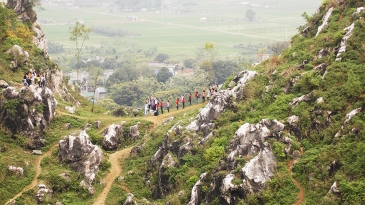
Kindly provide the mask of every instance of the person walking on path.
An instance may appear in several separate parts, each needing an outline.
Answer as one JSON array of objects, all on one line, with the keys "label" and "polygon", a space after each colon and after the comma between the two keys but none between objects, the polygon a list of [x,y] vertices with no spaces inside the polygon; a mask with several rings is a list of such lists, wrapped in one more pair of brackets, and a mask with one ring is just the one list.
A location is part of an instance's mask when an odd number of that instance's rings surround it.
[{"label": "person walking on path", "polygon": [[161,110],[161,114],[163,114],[163,100],[161,98],[160,102],[160,106],[159,104]]},{"label": "person walking on path", "polygon": [[176,110],[178,110],[179,106],[179,98],[176,98]]},{"label": "person walking on path", "polygon": [[192,94],[190,92],[188,99],[190,106],[191,104],[192,98]]},{"label": "person walking on path", "polygon": [[184,95],[181,96],[182,107],[184,110],[185,104],[185,100]]},{"label": "person walking on path", "polygon": [[169,100],[167,100],[166,105],[167,111],[169,112],[170,105]]},{"label": "person walking on path", "polygon": [[198,90],[197,92],[196,90],[195,95],[196,104],[198,104],[199,96]]}]

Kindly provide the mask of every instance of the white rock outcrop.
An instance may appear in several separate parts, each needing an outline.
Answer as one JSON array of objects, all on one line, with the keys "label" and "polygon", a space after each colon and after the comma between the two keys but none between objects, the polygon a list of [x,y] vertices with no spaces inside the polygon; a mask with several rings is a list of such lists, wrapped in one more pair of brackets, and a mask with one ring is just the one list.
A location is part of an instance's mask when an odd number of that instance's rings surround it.
[{"label": "white rock outcrop", "polygon": [[81,131],[80,136],[74,136],[70,135],[66,138],[64,140],[60,140],[59,145],[59,149],[58,156],[60,161],[69,164],[72,169],[76,171],[80,174],[84,175],[84,179],[79,184],[90,191],[89,192],[93,194],[95,190],[92,185],[97,173],[99,169],[99,166],[103,158],[103,153],[101,149],[97,145],[93,145],[89,139],[89,137],[85,131]]}]

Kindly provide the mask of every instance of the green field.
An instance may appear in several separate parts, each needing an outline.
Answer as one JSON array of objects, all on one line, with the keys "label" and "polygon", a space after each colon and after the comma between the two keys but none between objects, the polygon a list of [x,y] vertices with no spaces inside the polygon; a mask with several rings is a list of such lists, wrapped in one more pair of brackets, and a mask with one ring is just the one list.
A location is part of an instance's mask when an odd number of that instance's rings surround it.
[{"label": "green field", "polygon": [[[203,1],[195,6],[184,7],[185,13],[168,13],[161,9],[142,12],[113,12],[108,8],[95,7],[81,8],[43,3],[44,11],[38,11],[38,18],[49,41],[56,42],[64,45],[66,49],[74,49],[74,43],[69,40],[69,29],[76,20],[82,19],[88,28],[101,26],[128,31],[139,34],[139,36],[123,37],[109,37],[92,33],[85,46],[97,46],[116,47],[117,51],[125,49],[127,43],[139,49],[145,50],[151,47],[157,47],[157,53],[166,53],[175,58],[182,56],[195,56],[198,47],[203,47],[206,42],[212,42],[221,56],[231,55],[243,52],[243,49],[234,48],[235,45],[254,45],[267,44],[276,41],[285,41],[298,32],[298,27],[305,24],[304,20],[301,14],[305,12],[312,14],[320,6],[321,0],[302,1],[298,0],[269,1],[255,1],[255,4],[270,5],[270,8],[244,6],[238,1]],[[245,19],[245,15],[248,8],[255,12],[256,21],[250,22]],[[138,21],[132,22],[127,21],[127,16],[136,16]],[[199,22],[202,17],[206,18],[208,22]],[[73,52],[68,52],[71,56]]]}]

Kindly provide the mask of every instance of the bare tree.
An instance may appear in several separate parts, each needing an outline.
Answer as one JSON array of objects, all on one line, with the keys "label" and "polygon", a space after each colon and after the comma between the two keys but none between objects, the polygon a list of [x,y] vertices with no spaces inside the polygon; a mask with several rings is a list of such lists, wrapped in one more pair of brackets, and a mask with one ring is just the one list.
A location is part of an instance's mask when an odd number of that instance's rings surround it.
[{"label": "bare tree", "polygon": [[289,41],[278,41],[280,42],[275,42],[269,45],[268,44],[268,49],[272,51],[274,54],[279,55],[287,48],[291,45],[290,44]]},{"label": "bare tree", "polygon": [[69,29],[70,36],[70,40],[75,42],[76,47],[76,51],[75,55],[77,59],[77,93],[78,95],[79,84],[79,80],[80,62],[80,58],[82,50],[85,40],[89,39],[89,33],[91,32],[91,28],[86,28],[85,25],[79,22],[76,22],[75,26]]}]

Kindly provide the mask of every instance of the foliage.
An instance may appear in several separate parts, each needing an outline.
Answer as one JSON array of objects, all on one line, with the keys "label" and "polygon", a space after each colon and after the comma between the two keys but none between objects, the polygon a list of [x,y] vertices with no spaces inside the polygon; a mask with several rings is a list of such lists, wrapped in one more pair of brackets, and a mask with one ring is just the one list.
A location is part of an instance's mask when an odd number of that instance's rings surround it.
[{"label": "foliage", "polygon": [[166,83],[164,82],[168,81],[169,78],[173,76],[174,75],[170,72],[168,68],[164,67],[162,67],[158,72],[156,76],[157,81],[159,82]]},{"label": "foliage", "polygon": [[246,12],[245,17],[250,21],[254,21],[256,17],[255,16],[256,13],[251,9],[250,9],[246,10]]},{"label": "foliage", "polygon": [[170,58],[168,54],[162,53],[158,54],[155,58],[155,60],[159,62],[160,63],[162,63],[166,60]]}]

